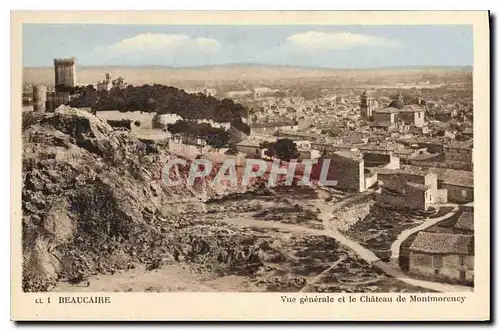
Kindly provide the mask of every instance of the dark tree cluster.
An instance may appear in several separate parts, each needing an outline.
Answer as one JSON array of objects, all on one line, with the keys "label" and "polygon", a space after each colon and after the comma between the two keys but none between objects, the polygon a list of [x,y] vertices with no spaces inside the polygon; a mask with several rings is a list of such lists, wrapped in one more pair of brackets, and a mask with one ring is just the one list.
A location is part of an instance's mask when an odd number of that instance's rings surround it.
[{"label": "dark tree cluster", "polygon": [[224,99],[220,100],[211,96],[207,96],[201,93],[195,94],[190,94],[181,89],[164,85],[156,84],[154,85],[145,85],[135,87],[131,85],[124,89],[114,89],[109,92],[99,92],[95,91],[88,93],[73,101],[74,104],[79,104],[80,107],[92,107],[93,110],[109,110],[132,111],[155,112],[162,114],[177,114],[187,120],[207,119],[219,122],[230,122],[233,126],[246,134],[250,134],[250,129],[248,125],[242,122],[242,118],[246,116],[246,110],[242,105],[229,99]]},{"label": "dark tree cluster", "polygon": [[292,159],[296,159],[300,156],[296,145],[294,141],[285,137],[284,139],[279,139],[275,142],[267,142],[261,143],[261,148],[267,148],[266,155],[270,157],[276,157],[281,160],[288,162]]},{"label": "dark tree cluster", "polygon": [[80,86],[74,86],[74,87],[63,84],[57,84],[59,85],[55,85],[55,91],[58,92],[66,92],[70,94],[71,95],[82,95],[86,93],[91,93],[96,91],[93,86],[94,85]]},{"label": "dark tree cluster", "polygon": [[182,120],[180,120],[175,123],[167,125],[167,130],[173,134],[180,134],[188,139],[188,141],[194,141],[199,138],[204,139],[207,143],[209,145],[215,148],[220,148],[229,147],[230,139],[230,133],[223,128],[213,128],[210,124],[206,123],[200,123]]}]

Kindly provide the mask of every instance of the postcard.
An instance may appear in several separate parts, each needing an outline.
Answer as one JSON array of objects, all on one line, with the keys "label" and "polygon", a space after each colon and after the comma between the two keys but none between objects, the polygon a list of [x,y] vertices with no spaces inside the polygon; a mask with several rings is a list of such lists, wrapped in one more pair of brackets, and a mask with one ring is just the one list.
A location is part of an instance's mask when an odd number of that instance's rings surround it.
[{"label": "postcard", "polygon": [[490,120],[489,15],[488,11],[193,11],[15,11],[11,13],[12,36],[11,179],[11,319],[18,321],[402,321],[488,321],[490,317]]}]

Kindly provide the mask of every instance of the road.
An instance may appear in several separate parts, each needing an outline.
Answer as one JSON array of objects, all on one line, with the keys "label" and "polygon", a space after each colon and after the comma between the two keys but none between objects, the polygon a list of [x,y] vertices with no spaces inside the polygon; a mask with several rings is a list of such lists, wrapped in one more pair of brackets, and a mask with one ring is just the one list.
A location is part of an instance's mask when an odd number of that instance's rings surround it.
[{"label": "road", "polygon": [[457,205],[450,204],[446,204],[441,206],[446,206],[453,207],[453,210],[443,216],[436,218],[428,218],[421,224],[413,228],[410,228],[405,230],[399,234],[395,242],[391,246],[391,259],[399,259],[400,248],[401,244],[410,236],[416,232],[423,230],[453,215],[458,209]]},{"label": "road", "polygon": [[[341,244],[349,248],[357,255],[368,263],[378,268],[388,275],[410,285],[417,286],[439,292],[470,292],[474,289],[470,287],[414,279],[403,273],[399,267],[382,261],[371,251],[344,235],[336,229],[334,223],[330,221],[332,217],[332,213],[339,208],[347,203],[367,195],[369,193],[361,193],[348,198],[350,201],[343,203],[338,203],[330,206],[323,198],[326,192],[322,190],[318,190],[318,195],[319,199],[306,202],[312,204],[320,210],[318,218],[323,221],[324,229],[313,229],[294,224],[287,224],[274,221],[263,221],[252,219],[248,217],[239,217],[220,219],[220,221],[240,226],[244,226],[264,228],[272,228],[296,233],[327,236],[333,238]],[[441,220],[448,215],[425,222],[419,226],[425,228],[424,224],[433,224],[434,220]],[[340,261],[335,261],[332,265],[321,273],[322,274],[336,265]],[[401,243],[404,239],[405,235],[401,237]],[[418,231],[418,227],[411,230]],[[400,242],[397,247],[399,253]],[[313,284],[309,283],[306,286]]]}]

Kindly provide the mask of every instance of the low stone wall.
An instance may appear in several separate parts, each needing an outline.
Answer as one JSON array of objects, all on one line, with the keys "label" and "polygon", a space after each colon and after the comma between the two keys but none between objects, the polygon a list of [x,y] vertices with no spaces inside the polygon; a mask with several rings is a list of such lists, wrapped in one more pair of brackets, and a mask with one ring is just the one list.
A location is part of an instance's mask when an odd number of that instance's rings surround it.
[{"label": "low stone wall", "polygon": [[355,204],[346,206],[338,210],[333,214],[332,220],[340,232],[345,232],[349,230],[351,226],[362,220],[370,213],[370,209],[373,204],[373,200],[370,196],[368,199],[364,199],[360,202]]}]

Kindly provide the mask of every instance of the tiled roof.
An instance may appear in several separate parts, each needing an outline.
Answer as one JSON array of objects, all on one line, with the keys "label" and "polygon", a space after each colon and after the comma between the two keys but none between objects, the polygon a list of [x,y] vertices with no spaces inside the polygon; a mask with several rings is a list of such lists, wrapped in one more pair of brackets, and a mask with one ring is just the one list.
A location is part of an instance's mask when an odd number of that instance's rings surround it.
[{"label": "tiled roof", "polygon": [[473,212],[465,211],[460,215],[460,216],[454,226],[455,229],[462,230],[466,230],[473,231],[474,229],[474,225]]},{"label": "tiled roof", "polygon": [[410,251],[433,254],[447,254],[470,255],[474,255],[474,236],[468,235],[439,233],[419,232],[413,243],[410,247]]},{"label": "tiled roof", "polygon": [[[429,167],[428,171],[436,174],[439,180],[447,184],[468,187],[473,187],[473,172],[471,171],[460,170],[443,168]],[[423,171],[420,167],[408,165],[403,165],[403,172]]]},{"label": "tiled roof", "polygon": [[377,168],[377,172],[382,175],[387,174],[405,174],[423,176],[427,175],[432,173],[432,172],[424,170],[417,168],[406,169],[408,168],[399,169],[378,168]]}]

